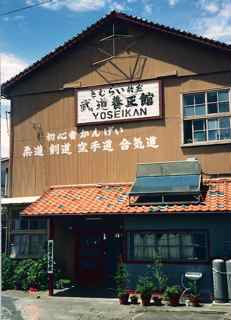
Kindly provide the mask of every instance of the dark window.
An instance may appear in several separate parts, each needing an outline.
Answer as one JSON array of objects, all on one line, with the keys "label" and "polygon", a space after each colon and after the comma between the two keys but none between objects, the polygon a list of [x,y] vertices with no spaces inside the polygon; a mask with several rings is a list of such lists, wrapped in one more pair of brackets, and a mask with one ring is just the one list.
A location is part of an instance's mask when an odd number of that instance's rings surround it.
[{"label": "dark window", "polygon": [[128,241],[127,245],[128,249],[128,261],[153,261],[156,257],[160,257],[164,261],[204,261],[208,259],[208,253],[207,233],[202,231],[190,232],[177,232],[145,231],[133,231],[128,233]]},{"label": "dark window", "polygon": [[220,141],[224,140],[231,139],[231,116],[225,114],[231,112],[230,105],[229,90],[218,90],[201,93],[189,94],[183,95],[183,105],[184,127],[184,144],[194,144],[209,141]]},{"label": "dark window", "polygon": [[47,240],[47,235],[45,234],[14,234],[13,241],[13,242],[15,246],[15,258],[32,257],[39,257],[43,256],[46,252]]}]

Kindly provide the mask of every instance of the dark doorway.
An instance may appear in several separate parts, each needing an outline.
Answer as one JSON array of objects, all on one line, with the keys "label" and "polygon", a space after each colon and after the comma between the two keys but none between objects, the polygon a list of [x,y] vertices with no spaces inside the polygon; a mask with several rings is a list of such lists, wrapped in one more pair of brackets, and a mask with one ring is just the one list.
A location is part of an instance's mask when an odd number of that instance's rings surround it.
[{"label": "dark doorway", "polygon": [[114,287],[114,276],[117,268],[117,264],[122,254],[122,233],[113,231],[100,231],[88,232],[79,232],[77,239],[77,282],[83,287]]}]

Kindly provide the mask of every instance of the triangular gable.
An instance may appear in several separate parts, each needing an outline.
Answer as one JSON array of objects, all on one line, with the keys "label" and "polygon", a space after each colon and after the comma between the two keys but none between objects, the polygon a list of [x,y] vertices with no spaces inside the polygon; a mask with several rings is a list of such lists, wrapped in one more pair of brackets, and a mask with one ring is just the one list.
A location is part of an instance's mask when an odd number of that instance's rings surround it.
[{"label": "triangular gable", "polygon": [[192,41],[204,46],[219,50],[226,52],[231,52],[231,45],[226,44],[221,42],[201,37],[191,33],[183,31],[146,20],[119,12],[113,11],[107,15],[93,24],[82,32],[54,50],[36,62],[14,77],[2,85],[2,94],[6,96],[8,95],[10,91],[19,81],[23,80],[33,72],[37,70],[44,65],[48,63],[55,58],[74,47],[97,31],[100,27],[114,19],[120,19],[121,21],[128,22],[140,27],[159,32],[171,35],[175,37],[181,38],[187,41]]}]

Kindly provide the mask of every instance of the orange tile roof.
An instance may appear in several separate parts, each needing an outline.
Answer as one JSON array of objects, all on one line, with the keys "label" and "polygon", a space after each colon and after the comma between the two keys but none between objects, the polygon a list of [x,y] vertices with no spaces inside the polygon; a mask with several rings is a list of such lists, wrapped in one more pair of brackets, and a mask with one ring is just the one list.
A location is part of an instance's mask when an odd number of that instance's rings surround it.
[{"label": "orange tile roof", "polygon": [[129,206],[128,193],[131,187],[131,183],[112,184],[92,185],[58,186],[52,187],[46,192],[35,202],[30,205],[23,210],[22,214],[29,216],[66,215],[85,215],[118,214],[146,214],[150,212],[157,212],[173,214],[174,213],[187,212],[191,213],[202,212],[231,212],[231,179],[219,178],[221,179],[212,179],[204,181],[204,185],[207,185],[207,191],[202,194],[202,201],[198,204],[181,204],[169,205]]}]

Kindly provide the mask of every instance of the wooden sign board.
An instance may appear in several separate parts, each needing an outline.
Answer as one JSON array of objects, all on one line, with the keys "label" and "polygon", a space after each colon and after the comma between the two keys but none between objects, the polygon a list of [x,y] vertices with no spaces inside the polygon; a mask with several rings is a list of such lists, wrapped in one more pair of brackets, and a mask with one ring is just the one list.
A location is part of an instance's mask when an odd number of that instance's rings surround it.
[{"label": "wooden sign board", "polygon": [[91,88],[81,89],[77,90],[77,125],[99,124],[113,122],[132,121],[148,119],[160,119],[162,116],[162,105],[161,82],[159,81],[149,80],[147,81],[134,82],[116,85],[109,85]]},{"label": "wooden sign board", "polygon": [[53,250],[54,244],[53,240],[48,240],[48,248],[47,253],[48,263],[47,261],[48,265],[48,274],[53,274],[54,258],[54,254]]}]

